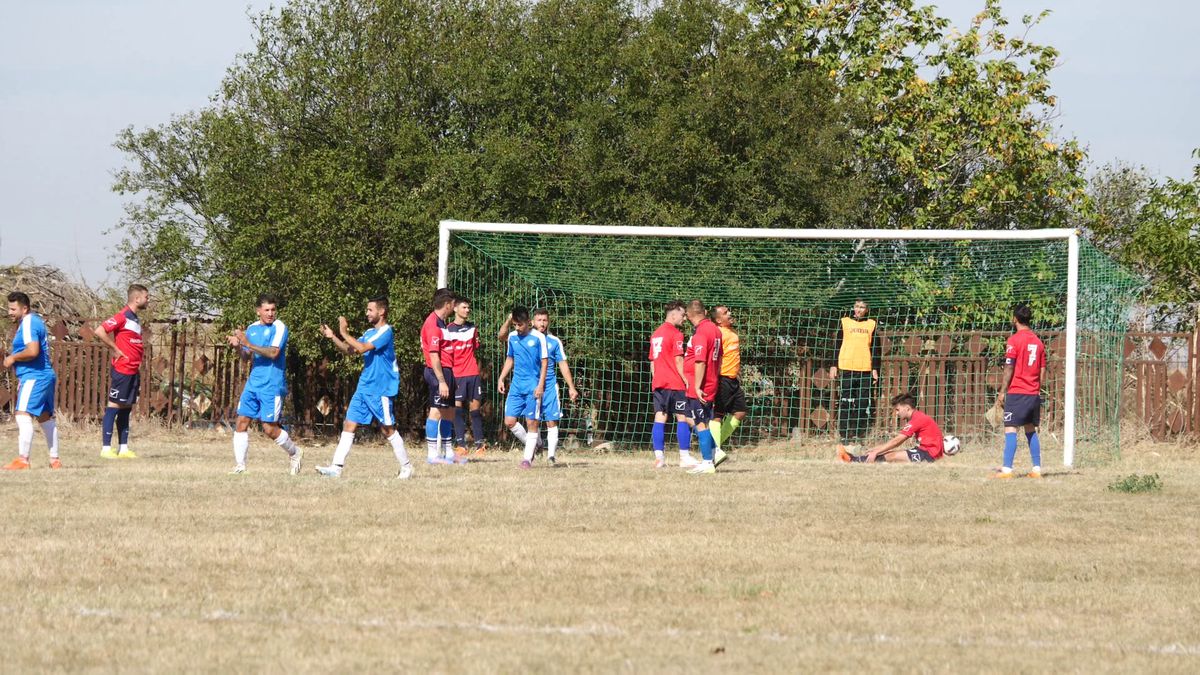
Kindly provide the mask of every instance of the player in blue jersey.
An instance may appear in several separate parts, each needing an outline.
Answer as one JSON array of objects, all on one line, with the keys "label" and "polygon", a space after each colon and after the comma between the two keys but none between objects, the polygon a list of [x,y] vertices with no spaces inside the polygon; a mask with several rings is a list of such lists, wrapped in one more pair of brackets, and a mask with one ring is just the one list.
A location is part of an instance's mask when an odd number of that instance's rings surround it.
[{"label": "player in blue jersey", "polygon": [[14,369],[17,380],[16,400],[13,409],[18,431],[18,457],[2,468],[6,470],[22,470],[30,468],[29,460],[34,436],[34,418],[39,422],[47,441],[51,469],[62,468],[58,453],[58,437],[54,413],[56,376],[51,364],[47,330],[43,319],[31,310],[31,300],[24,292],[12,292],[7,295],[8,316],[16,327],[10,353],[3,360],[3,367]]},{"label": "player in blue jersey", "polygon": [[356,390],[348,406],[342,432],[330,465],[316,467],[317,472],[328,477],[339,478],[353,444],[356,428],[361,424],[370,424],[375,420],[379,420],[381,432],[391,446],[400,467],[397,479],[410,479],[413,472],[402,437],[396,429],[392,399],[399,391],[399,369],[396,361],[393,328],[387,323],[388,301],[386,297],[374,297],[367,304],[365,315],[370,328],[357,339],[350,336],[346,317],[338,317],[339,330],[337,334],[328,326],[322,324],[321,331],[343,353],[362,354],[364,363]]},{"label": "player in blue jersey", "polygon": [[239,400],[233,444],[235,466],[230,474],[243,474],[246,470],[246,460],[249,443],[249,427],[252,420],[260,421],[265,434],[290,456],[289,471],[293,476],[299,474],[303,452],[281,426],[282,403],[287,394],[286,373],[286,354],[288,330],[284,322],[277,318],[278,298],[270,294],[262,294],[257,297],[256,310],[258,320],[242,331],[237,330],[227,338],[230,345],[240,349],[242,359],[251,362],[250,374]]},{"label": "player in blue jersey", "polygon": [[556,462],[556,454],[559,432],[558,426],[562,416],[558,387],[556,370],[560,370],[567,385],[570,399],[572,403],[579,399],[562,341],[549,332],[549,312],[544,309],[537,309],[533,312],[532,321],[535,329],[544,335],[547,343],[547,368],[544,393],[542,397],[542,412],[541,419],[546,427],[547,440],[546,449],[548,462],[553,466]]},{"label": "player in blue jersey", "polygon": [[[505,425],[524,445],[522,468],[531,468],[538,439],[538,423],[541,417],[541,402],[544,391],[548,366],[548,347],[545,337],[533,327],[528,310],[523,307],[516,307],[509,318],[514,329],[506,336],[506,359],[497,381],[497,392],[507,395],[505,407]],[[506,388],[505,380],[511,371],[513,377],[511,386]],[[517,418],[525,418],[529,429],[522,428]]]}]

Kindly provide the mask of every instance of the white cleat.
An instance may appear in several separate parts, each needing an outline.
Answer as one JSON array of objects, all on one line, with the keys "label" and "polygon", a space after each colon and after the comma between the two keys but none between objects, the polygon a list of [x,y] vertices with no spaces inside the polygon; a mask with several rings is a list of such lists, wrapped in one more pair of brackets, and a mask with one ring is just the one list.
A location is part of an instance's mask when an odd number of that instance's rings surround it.
[{"label": "white cleat", "polygon": [[297,447],[296,453],[290,458],[289,471],[289,475],[299,475],[301,470],[303,450]]},{"label": "white cleat", "polygon": [[239,464],[234,467],[229,473],[229,475],[241,475],[246,473],[246,466],[243,464]]},{"label": "white cleat", "polygon": [[318,466],[314,468],[316,472],[323,476],[331,478],[339,478],[342,472],[341,468],[335,465],[331,465],[327,466]]},{"label": "white cleat", "polygon": [[701,462],[700,464],[688,471],[688,474],[695,475],[715,474],[716,470],[715,465],[711,462]]},{"label": "white cleat", "polygon": [[699,466],[702,462],[690,454],[680,457],[680,462],[679,464],[680,468],[691,469]]},{"label": "white cleat", "polygon": [[396,476],[396,479],[401,480],[408,480],[413,476],[414,470],[412,463],[405,463],[400,469]]},{"label": "white cleat", "polygon": [[714,466],[718,466],[726,460],[728,456],[724,451],[719,448],[716,448],[714,456]]}]

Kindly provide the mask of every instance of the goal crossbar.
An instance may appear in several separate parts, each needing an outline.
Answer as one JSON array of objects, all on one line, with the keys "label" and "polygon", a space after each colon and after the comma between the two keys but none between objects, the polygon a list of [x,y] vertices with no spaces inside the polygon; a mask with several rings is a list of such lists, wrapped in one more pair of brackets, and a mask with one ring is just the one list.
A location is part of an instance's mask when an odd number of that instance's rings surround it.
[{"label": "goal crossbar", "polygon": [[964,230],[942,229],[915,230],[877,229],[809,229],[676,227],[599,225],[497,223],[443,220],[439,224],[438,288],[447,286],[451,234],[456,231],[571,236],[633,236],[638,237],[803,240],[1024,240],[1066,240],[1068,244],[1067,295],[1066,301],[1063,454],[1064,466],[1071,467],[1074,463],[1077,371],[1077,338],[1079,263],[1079,231],[1071,228],[1056,228],[1017,230]]}]

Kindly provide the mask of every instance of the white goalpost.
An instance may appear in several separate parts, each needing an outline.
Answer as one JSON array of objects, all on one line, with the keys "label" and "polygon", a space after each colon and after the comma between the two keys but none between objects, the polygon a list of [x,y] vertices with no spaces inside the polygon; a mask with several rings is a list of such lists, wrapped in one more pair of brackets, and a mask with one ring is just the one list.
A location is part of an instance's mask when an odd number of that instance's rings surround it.
[{"label": "white goalpost", "polygon": [[465,235],[520,235],[544,237],[569,237],[581,241],[609,237],[632,239],[719,240],[726,242],[773,240],[782,242],[843,240],[848,241],[971,242],[991,241],[1066,242],[1065,319],[1063,323],[1064,353],[1062,421],[1062,449],[1064,466],[1075,465],[1078,349],[1080,235],[1075,229],[990,230],[769,229],[737,228],[640,227],[634,226],[490,223],[444,220],[440,223],[437,279],[439,288],[447,286],[451,282],[452,238]]}]

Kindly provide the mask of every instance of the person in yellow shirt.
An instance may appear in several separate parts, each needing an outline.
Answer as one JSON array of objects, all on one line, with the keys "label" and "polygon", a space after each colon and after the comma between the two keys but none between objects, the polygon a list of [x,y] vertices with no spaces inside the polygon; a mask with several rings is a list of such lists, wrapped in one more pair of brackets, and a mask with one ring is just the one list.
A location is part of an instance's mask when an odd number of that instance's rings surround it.
[{"label": "person in yellow shirt", "polygon": [[728,306],[718,305],[713,309],[713,319],[720,329],[722,336],[722,356],[719,382],[714,408],[714,418],[712,425],[717,446],[720,447],[742,423],[748,414],[748,406],[738,378],[740,373],[740,339],[738,333],[733,330],[734,318]]},{"label": "person in yellow shirt", "polygon": [[830,368],[830,374],[837,383],[839,395],[837,414],[838,431],[843,444],[860,444],[868,432],[873,421],[874,384],[879,378],[880,356],[877,322],[868,316],[869,306],[865,300],[859,299],[854,302],[852,315],[840,318],[837,365]]}]

